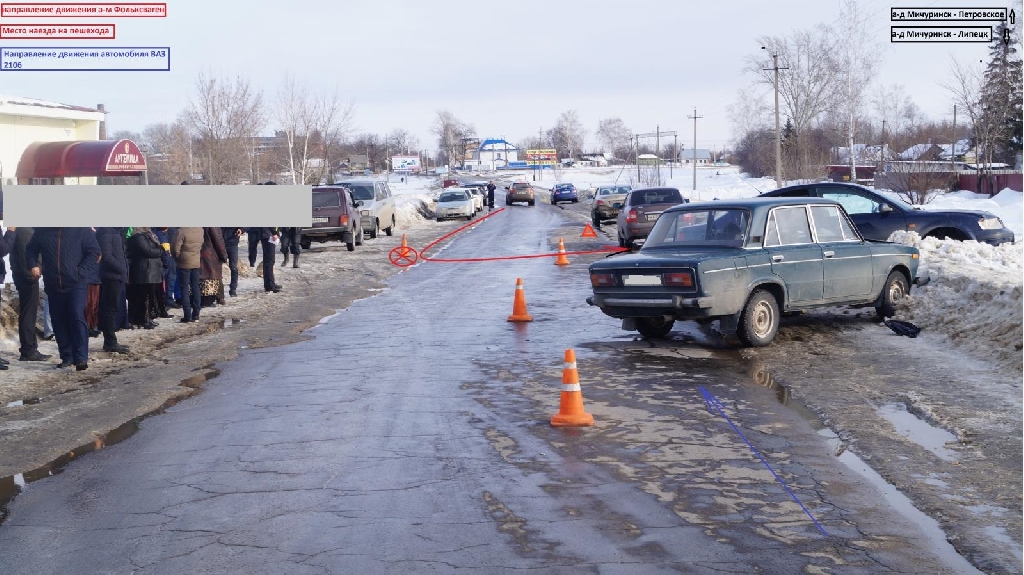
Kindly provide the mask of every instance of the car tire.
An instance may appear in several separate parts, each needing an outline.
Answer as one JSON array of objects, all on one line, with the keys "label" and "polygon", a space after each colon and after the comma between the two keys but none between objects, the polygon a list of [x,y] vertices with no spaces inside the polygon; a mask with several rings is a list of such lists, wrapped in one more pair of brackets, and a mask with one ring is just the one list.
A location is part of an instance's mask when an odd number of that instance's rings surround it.
[{"label": "car tire", "polygon": [[905,276],[900,271],[892,271],[887,278],[879,298],[880,303],[876,308],[876,312],[879,319],[883,320],[892,317],[895,313],[895,304],[909,293],[909,285]]},{"label": "car tire", "polygon": [[392,215],[391,221],[391,225],[384,230],[387,236],[392,236],[394,232],[394,229],[396,225],[396,219],[394,215]]},{"label": "car tire", "polygon": [[621,234],[622,233],[617,233],[617,236],[619,247],[627,247],[625,239]]},{"label": "car tire", "polygon": [[304,240],[300,242],[300,246],[302,250],[307,250],[311,248],[311,243],[312,242]]},{"label": "car tire", "polygon": [[437,219],[436,217],[436,221],[440,223],[441,221],[442,223],[442,218],[438,217]]},{"label": "car tire", "polygon": [[663,339],[669,334],[674,325],[675,319],[666,320],[662,317],[639,317],[635,319],[637,331],[644,337],[650,339]]},{"label": "car tire", "polygon": [[535,205],[535,200],[531,200],[528,202],[528,206],[532,206],[531,207]]},{"label": "car tire", "polygon": [[773,295],[765,290],[756,290],[750,296],[740,316],[737,332],[738,339],[745,345],[751,347],[761,347],[770,344],[778,330],[780,318],[778,305]]},{"label": "car tire", "polygon": [[351,252],[355,250],[355,242],[356,234],[359,233],[361,234],[361,230],[357,230],[353,229],[352,232],[352,241],[346,243],[347,250]]},{"label": "car tire", "polygon": [[593,227],[598,228],[600,228],[601,224],[601,219],[595,215],[592,215],[592,219]]},{"label": "car tire", "polygon": [[572,202],[574,204],[578,203],[578,199],[573,199]]},{"label": "car tire", "polygon": [[362,233],[358,233],[360,234],[354,234],[355,244],[357,246],[362,246],[364,243],[364,237]]}]

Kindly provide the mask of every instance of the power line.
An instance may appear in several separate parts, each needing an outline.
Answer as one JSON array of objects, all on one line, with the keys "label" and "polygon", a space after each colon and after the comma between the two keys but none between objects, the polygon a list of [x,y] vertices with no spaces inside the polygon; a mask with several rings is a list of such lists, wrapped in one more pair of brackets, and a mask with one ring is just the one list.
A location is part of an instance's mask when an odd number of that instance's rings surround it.
[{"label": "power line", "polygon": [[696,168],[697,164],[696,151],[696,131],[697,119],[703,118],[703,116],[698,116],[697,113],[696,107],[694,107],[694,112],[692,116],[687,117],[694,120],[693,149],[692,148],[693,162],[693,191],[696,191]]}]

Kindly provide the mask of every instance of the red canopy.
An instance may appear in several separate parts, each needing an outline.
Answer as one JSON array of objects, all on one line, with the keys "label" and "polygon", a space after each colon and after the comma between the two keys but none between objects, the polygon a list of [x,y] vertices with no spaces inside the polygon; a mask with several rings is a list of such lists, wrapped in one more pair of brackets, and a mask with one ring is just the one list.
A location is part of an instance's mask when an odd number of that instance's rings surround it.
[{"label": "red canopy", "polygon": [[147,170],[145,157],[133,141],[124,140],[88,141],[36,142],[29,145],[23,153],[16,171],[16,178],[50,178],[129,175],[139,175]]}]

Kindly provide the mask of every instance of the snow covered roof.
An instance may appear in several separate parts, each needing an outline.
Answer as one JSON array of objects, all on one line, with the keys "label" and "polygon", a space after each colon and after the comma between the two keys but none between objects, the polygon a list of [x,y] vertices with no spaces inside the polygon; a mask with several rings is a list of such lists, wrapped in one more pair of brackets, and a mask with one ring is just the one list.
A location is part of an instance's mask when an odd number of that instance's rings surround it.
[{"label": "snow covered roof", "polygon": [[517,147],[503,139],[485,139],[480,145],[479,150],[484,151],[499,151],[497,150],[505,151],[506,149],[512,151],[517,150]]},{"label": "snow covered roof", "polygon": [[962,156],[970,151],[970,143],[969,139],[961,139],[956,142],[955,145],[946,144],[938,146],[943,150],[939,155],[939,159],[950,159],[950,148],[953,147],[954,151],[954,156]]},{"label": "snow covered roof", "polygon": [[21,97],[5,95],[0,95],[0,115],[12,115],[53,118],[100,121],[104,121],[104,113],[92,108]]}]

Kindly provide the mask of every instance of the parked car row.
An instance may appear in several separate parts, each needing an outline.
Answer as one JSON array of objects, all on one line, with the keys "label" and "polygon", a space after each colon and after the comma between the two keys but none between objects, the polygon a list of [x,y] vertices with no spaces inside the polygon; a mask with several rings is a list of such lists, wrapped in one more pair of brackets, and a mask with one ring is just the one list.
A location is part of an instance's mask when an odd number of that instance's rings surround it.
[{"label": "parked car row", "polygon": [[464,218],[469,221],[484,207],[483,199],[476,189],[455,187],[450,187],[443,190],[436,201],[434,210],[437,223],[447,219]]},{"label": "parked car row", "polygon": [[347,179],[339,183],[325,186],[315,186],[312,191],[312,227],[302,229],[301,247],[308,250],[313,242],[324,243],[331,241],[342,241],[349,251],[353,251],[357,245],[362,245],[365,233],[371,238],[376,238],[382,229],[389,236],[393,235],[396,223],[395,201],[387,182],[370,179]]}]

